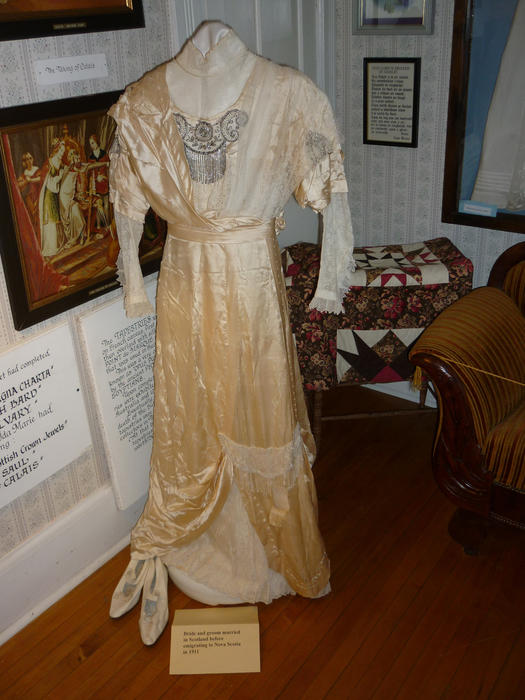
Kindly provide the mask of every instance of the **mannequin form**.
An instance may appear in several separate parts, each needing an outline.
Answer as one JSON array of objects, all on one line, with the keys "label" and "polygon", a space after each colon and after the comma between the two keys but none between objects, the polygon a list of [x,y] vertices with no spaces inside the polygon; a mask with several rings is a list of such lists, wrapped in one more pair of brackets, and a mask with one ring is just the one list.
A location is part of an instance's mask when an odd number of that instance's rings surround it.
[{"label": "mannequin form", "polygon": [[206,21],[199,26],[195,32],[191,40],[201,53],[205,57],[212,47],[214,47],[228,32],[230,28],[219,21]]},{"label": "mannequin form", "polygon": [[[256,56],[247,50],[244,45],[236,45],[219,57],[214,55],[213,48],[230,32],[230,28],[220,22],[204,22],[198,29],[179,55],[166,66],[166,78],[172,101],[179,111],[195,117],[202,118],[221,113],[233,105],[238,100],[255,64]],[[224,65],[228,65],[228,70],[224,70]],[[198,65],[198,73],[194,68]]]}]

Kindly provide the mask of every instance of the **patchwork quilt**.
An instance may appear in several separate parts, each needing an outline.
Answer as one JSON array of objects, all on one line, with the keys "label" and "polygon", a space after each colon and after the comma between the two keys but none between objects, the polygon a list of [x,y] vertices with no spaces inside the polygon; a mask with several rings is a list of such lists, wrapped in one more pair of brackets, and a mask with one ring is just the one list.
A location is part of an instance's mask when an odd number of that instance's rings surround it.
[{"label": "patchwork quilt", "polygon": [[339,383],[376,383],[408,380],[415,369],[408,360],[408,350],[418,336],[442,310],[472,289],[473,264],[446,238],[437,238],[419,243],[355,248],[357,267],[344,301],[344,314],[331,314],[307,309],[316,287],[320,260],[320,246],[308,243],[297,243],[283,250],[283,260],[292,329],[295,337],[300,367],[305,388],[318,391],[328,389]]}]

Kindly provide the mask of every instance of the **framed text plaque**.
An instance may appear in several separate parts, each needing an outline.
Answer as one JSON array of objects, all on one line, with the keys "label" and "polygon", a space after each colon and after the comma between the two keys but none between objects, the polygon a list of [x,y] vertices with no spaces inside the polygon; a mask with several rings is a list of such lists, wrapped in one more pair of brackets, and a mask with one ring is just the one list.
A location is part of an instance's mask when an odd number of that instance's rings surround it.
[{"label": "framed text plaque", "polygon": [[420,58],[364,58],[364,106],[363,143],[368,144],[413,147],[417,147],[418,131],[420,69]]}]

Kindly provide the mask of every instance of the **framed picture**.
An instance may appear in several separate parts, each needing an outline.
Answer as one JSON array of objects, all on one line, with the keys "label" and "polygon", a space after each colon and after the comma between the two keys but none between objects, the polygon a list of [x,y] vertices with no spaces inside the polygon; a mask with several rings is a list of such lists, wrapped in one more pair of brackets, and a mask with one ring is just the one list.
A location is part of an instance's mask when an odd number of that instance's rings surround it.
[{"label": "framed picture", "polygon": [[525,2],[521,0],[503,0],[497,3],[456,0],[455,6],[443,194],[442,218],[444,222],[525,233],[525,121],[523,109],[525,102],[525,53],[522,46],[525,29]]},{"label": "framed picture", "polygon": [[368,144],[413,147],[417,147],[418,132],[420,70],[420,58],[381,58],[364,58],[364,85],[363,96],[364,100],[363,143]]},{"label": "framed picture", "polygon": [[434,0],[353,0],[353,34],[431,34],[433,30],[433,22]]},{"label": "framed picture", "polygon": [[0,40],[12,40],[51,35],[56,35],[144,27],[144,18],[142,0],[37,0],[0,0]]},{"label": "framed picture", "polygon": [[[15,328],[21,329],[55,315],[117,287],[116,262],[119,249],[108,184],[109,151],[116,126],[106,110],[119,98],[119,91],[0,110],[0,149],[2,160],[0,179],[0,204],[3,215],[3,226],[0,247]],[[166,232],[166,224],[150,211],[147,216],[139,251],[143,271],[147,274],[159,268]]]}]

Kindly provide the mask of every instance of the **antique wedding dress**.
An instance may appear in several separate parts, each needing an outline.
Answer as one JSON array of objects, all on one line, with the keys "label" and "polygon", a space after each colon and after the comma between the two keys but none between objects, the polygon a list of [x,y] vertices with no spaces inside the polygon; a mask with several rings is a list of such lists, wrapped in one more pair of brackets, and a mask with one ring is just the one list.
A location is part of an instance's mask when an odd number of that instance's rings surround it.
[{"label": "antique wedding dress", "polygon": [[316,493],[311,470],[315,449],[308,422],[288,314],[276,232],[282,224],[282,210],[292,192],[300,203],[326,215],[320,281],[313,303],[316,309],[339,311],[352,261],[352,235],[340,149],[331,109],[325,96],[304,74],[254,55],[230,29],[205,56],[190,40],[175,59],[155,69],[127,89],[110,111],[118,126],[111,154],[110,183],[121,249],[118,271],[124,286],[126,312],[131,316],[152,312],[144,290],[137,253],[145,213],[150,205],[169,225],[158,283],[153,446],[148,500],[132,533],[131,560],[113,595],[110,614],[117,618],[142,598],[140,626],[143,642],[153,644],[167,622],[167,572],[178,587],[192,597],[210,605],[265,601],[294,592],[313,598],[329,591],[329,563],[317,523]]}]

